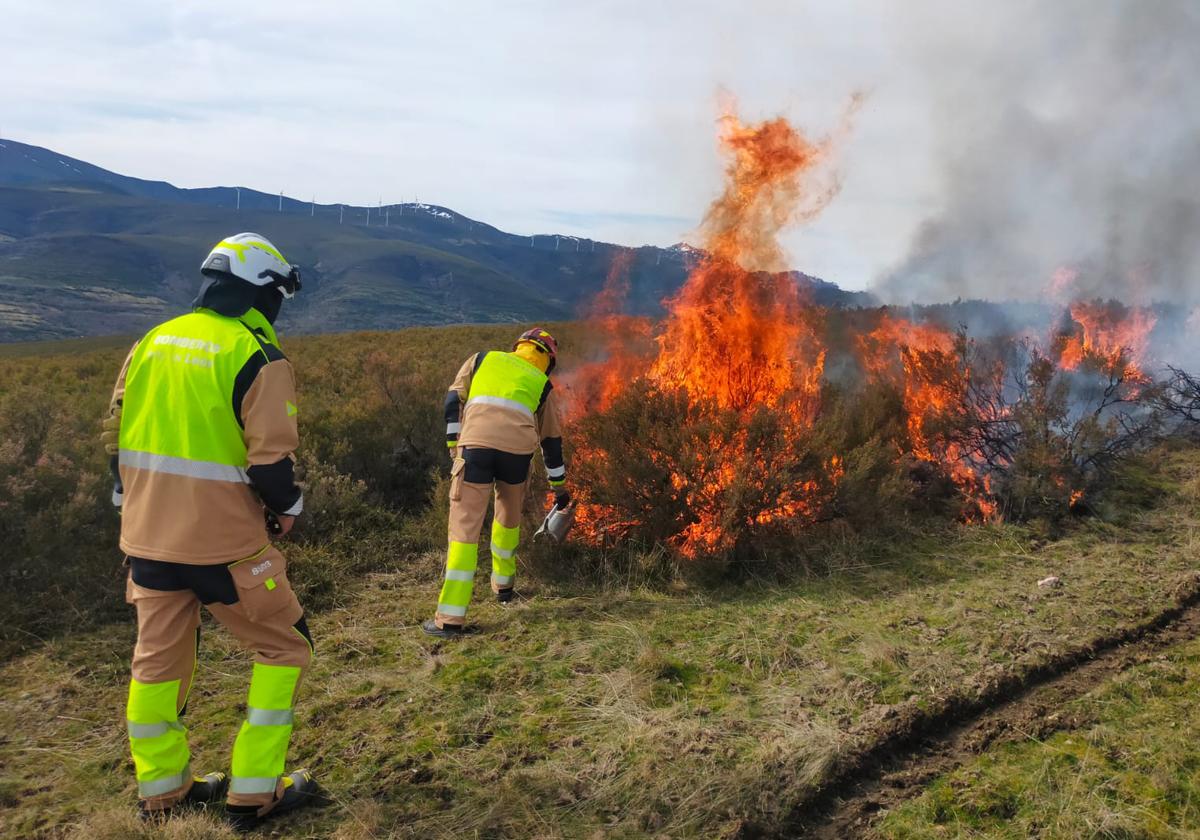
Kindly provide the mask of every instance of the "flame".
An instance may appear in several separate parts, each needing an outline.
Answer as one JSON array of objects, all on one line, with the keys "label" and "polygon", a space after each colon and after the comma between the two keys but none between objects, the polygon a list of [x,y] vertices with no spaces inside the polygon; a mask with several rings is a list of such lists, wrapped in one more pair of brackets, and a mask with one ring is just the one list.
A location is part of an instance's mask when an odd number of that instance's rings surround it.
[{"label": "flame", "polygon": [[731,155],[725,191],[710,207],[703,226],[705,253],[678,295],[668,302],[669,315],[658,341],[660,350],[649,371],[649,378],[665,389],[683,388],[694,401],[711,400],[722,408],[746,409],[755,404],[777,406],[784,395],[798,389],[809,397],[818,393],[825,355],[815,332],[811,307],[805,306],[793,277],[781,270],[785,262],[776,237],[788,222],[813,217],[832,197],[836,189],[807,195],[801,175],[816,167],[829,151],[822,145],[811,143],[781,118],[748,127],[729,114],[723,118],[722,146]]},{"label": "flame", "polygon": [[652,324],[648,318],[623,315],[622,308],[630,290],[629,274],[634,263],[634,251],[622,250],[614,257],[601,292],[593,300],[584,314],[584,319],[596,327],[596,333],[602,337],[602,360],[583,365],[570,372],[564,379],[568,413],[578,415],[590,410],[607,410],[628,382],[639,376],[644,364],[638,350],[651,342]]},{"label": "flame", "polygon": [[1132,379],[1146,379],[1142,367],[1147,359],[1151,333],[1157,321],[1157,316],[1151,309],[1144,307],[1125,307],[1115,302],[1077,301],[1069,306],[1069,323],[1057,338],[1059,346],[1059,366],[1066,370],[1077,370],[1086,362],[1091,362],[1102,371]]},{"label": "flame", "polygon": [[902,391],[910,454],[917,460],[943,468],[971,505],[966,518],[988,520],[997,518],[999,508],[992,499],[989,478],[976,470],[961,445],[936,430],[939,420],[961,416],[968,409],[965,397],[972,372],[960,362],[956,335],[936,324],[911,322],[884,312],[875,330],[857,337],[859,360],[872,380],[888,382]]},{"label": "flame", "polygon": [[[679,293],[665,302],[667,313],[648,354],[629,350],[629,331],[648,336],[651,326],[615,315],[612,302],[621,297],[621,281],[612,279],[628,268],[615,265],[591,322],[606,339],[606,360],[578,372],[572,409],[577,412],[605,411],[633,382],[641,380],[660,392],[685,394],[689,409],[697,413],[774,411],[786,419],[777,447],[791,447],[810,430],[817,412],[826,354],[820,335],[820,312],[803,299],[793,275],[787,273],[777,234],[788,224],[813,218],[835,196],[839,186],[835,179],[819,183],[819,168],[829,158],[831,141],[812,142],[781,118],[747,126],[729,112],[721,120],[720,145],[729,158],[724,191],[710,206],[701,227],[703,250]],[[693,470],[671,468],[665,454],[656,455],[671,471],[671,491],[685,503],[689,518],[674,542],[685,556],[730,548],[726,498],[759,477],[746,471],[746,463],[769,463],[769,454],[751,451],[755,446],[744,428],[730,436],[698,441]],[[762,525],[812,517],[845,470],[839,457],[827,459],[821,476],[798,479],[767,506],[741,513],[746,522]],[[584,504],[578,521],[584,534],[599,537],[599,521],[613,532],[612,512]],[[611,456],[584,448],[575,457],[601,459]]]}]

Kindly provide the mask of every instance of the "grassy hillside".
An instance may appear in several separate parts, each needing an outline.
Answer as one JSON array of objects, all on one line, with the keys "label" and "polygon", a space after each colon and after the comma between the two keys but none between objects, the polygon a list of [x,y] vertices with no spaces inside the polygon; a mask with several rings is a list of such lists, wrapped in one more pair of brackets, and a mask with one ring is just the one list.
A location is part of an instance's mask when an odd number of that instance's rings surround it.
[{"label": "grassy hillside", "polygon": [[[308,486],[304,526],[285,546],[315,634],[318,656],[302,696],[293,759],[315,770],[329,790],[330,803],[274,830],[294,837],[792,837],[830,793],[869,769],[878,750],[912,749],[912,732],[952,723],[1056,670],[1074,668],[1102,643],[1154,625],[1199,598],[1200,454],[1193,448],[1161,449],[1129,464],[1096,514],[1049,530],[1043,523],[972,526],[916,515],[860,531],[839,522],[807,533],[771,578],[714,579],[650,546],[617,566],[605,552],[527,546],[520,555],[519,601],[505,609],[488,601],[484,568],[473,613],[481,632],[447,645],[421,635],[417,625],[432,612],[440,577],[445,524],[445,458],[437,412],[440,392],[469,351],[507,344],[513,328],[493,325],[284,339],[300,378],[304,477]],[[96,424],[124,349],[67,343],[42,356],[9,356],[0,368],[0,540],[6,545],[0,678],[0,835],[37,838],[164,836],[137,824],[121,711],[133,638]],[[1012,788],[1040,758],[1035,750],[992,778],[967,768],[894,817],[872,829],[916,838],[964,828],[1001,832],[1000,816],[1038,812],[1039,782]],[[244,703],[249,657],[207,622],[189,722],[197,769],[222,767]],[[1168,773],[1194,773],[1195,753],[1132,696],[1127,706],[1104,700],[1127,744],[1139,738]],[[1164,837],[1194,826],[1185,785],[1170,788],[1184,803],[1160,808],[1155,787],[1127,774],[1126,808],[1152,811]],[[165,836],[211,838],[232,836],[209,816],[173,820]],[[1099,765],[1075,783],[1078,801],[1105,803],[1114,777]],[[1162,711],[1179,706],[1191,683],[1185,660],[1164,682]],[[1006,785],[1000,810],[969,812],[997,784]],[[562,329],[564,353],[583,355],[584,336]],[[1056,768],[1055,790],[1067,791],[1067,762]],[[535,522],[545,496],[534,494],[526,523]],[[1060,587],[1037,586],[1049,574],[1061,578]]]},{"label": "grassy hillside", "polygon": [[[453,645],[422,636],[416,626],[433,608],[440,556],[435,551],[403,557],[396,571],[364,577],[351,598],[313,618],[319,656],[306,688],[293,755],[323,777],[333,802],[288,824],[288,837],[770,837],[859,744],[884,737],[914,711],[969,700],[995,681],[1025,674],[1115,628],[1146,620],[1169,604],[1195,566],[1197,459],[1188,454],[1165,464],[1174,484],[1169,498],[1118,526],[1094,522],[1065,539],[1043,545],[1018,528],[973,528],[926,534],[901,544],[842,546],[844,570],[834,578],[736,589],[598,590],[562,583],[524,583],[520,602],[506,610],[483,602],[475,612],[482,632]],[[6,664],[0,684],[4,813],[0,820],[9,836],[117,838],[142,834],[130,812],[133,790],[120,717],[131,631],[128,621],[45,645]],[[196,701],[189,712],[198,767],[221,767],[245,697],[246,658],[225,635],[206,625]],[[203,816],[178,823],[176,837],[231,836]],[[1061,590],[1040,590],[1035,581],[1051,571],[1067,582]],[[1080,778],[1080,798],[1107,779]],[[1179,743],[1175,760],[1194,761],[1195,753]],[[302,581],[313,567],[302,559],[295,574]]]}]

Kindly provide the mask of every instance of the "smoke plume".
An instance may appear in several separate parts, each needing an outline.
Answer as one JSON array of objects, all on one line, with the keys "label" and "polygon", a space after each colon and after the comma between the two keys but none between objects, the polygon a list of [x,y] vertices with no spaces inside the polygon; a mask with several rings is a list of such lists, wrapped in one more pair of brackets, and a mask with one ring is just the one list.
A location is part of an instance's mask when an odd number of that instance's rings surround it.
[{"label": "smoke plume", "polygon": [[[1059,268],[1070,268],[1074,288],[1056,290],[1074,297],[1112,296],[1131,302],[1160,301],[1188,305],[1200,300],[1200,5],[1192,0],[1058,0],[983,4],[907,4],[912,44],[934,90],[936,131],[942,179],[939,210],[922,224],[905,260],[878,283],[877,293],[894,302],[949,300],[958,297],[1003,300],[1043,300]],[[952,43],[934,32],[977,33]]]}]

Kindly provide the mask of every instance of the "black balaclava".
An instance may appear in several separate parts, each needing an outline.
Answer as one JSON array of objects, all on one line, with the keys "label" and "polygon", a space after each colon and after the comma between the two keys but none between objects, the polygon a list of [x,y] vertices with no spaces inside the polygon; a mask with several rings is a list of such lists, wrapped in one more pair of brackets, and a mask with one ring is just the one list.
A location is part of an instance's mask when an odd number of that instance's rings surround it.
[{"label": "black balaclava", "polygon": [[207,308],[227,317],[240,317],[256,304],[260,288],[229,274],[212,274],[207,276],[205,281],[192,304],[193,308]]},{"label": "black balaclava", "polygon": [[258,311],[273,325],[277,319],[284,297],[276,286],[265,286],[257,288],[257,293],[252,305]]}]

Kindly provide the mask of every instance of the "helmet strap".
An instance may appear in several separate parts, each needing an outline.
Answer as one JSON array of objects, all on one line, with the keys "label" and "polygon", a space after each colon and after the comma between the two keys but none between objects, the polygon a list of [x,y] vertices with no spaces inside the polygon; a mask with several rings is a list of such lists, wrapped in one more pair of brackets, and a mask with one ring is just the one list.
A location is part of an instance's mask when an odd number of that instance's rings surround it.
[{"label": "helmet strap", "polygon": [[212,273],[208,275],[192,304],[193,308],[205,308],[227,317],[240,317],[254,305],[258,289],[233,275]]},{"label": "helmet strap", "polygon": [[283,293],[276,287],[271,286],[259,287],[252,307],[260,312],[270,324],[274,325],[280,311],[284,297]]}]

